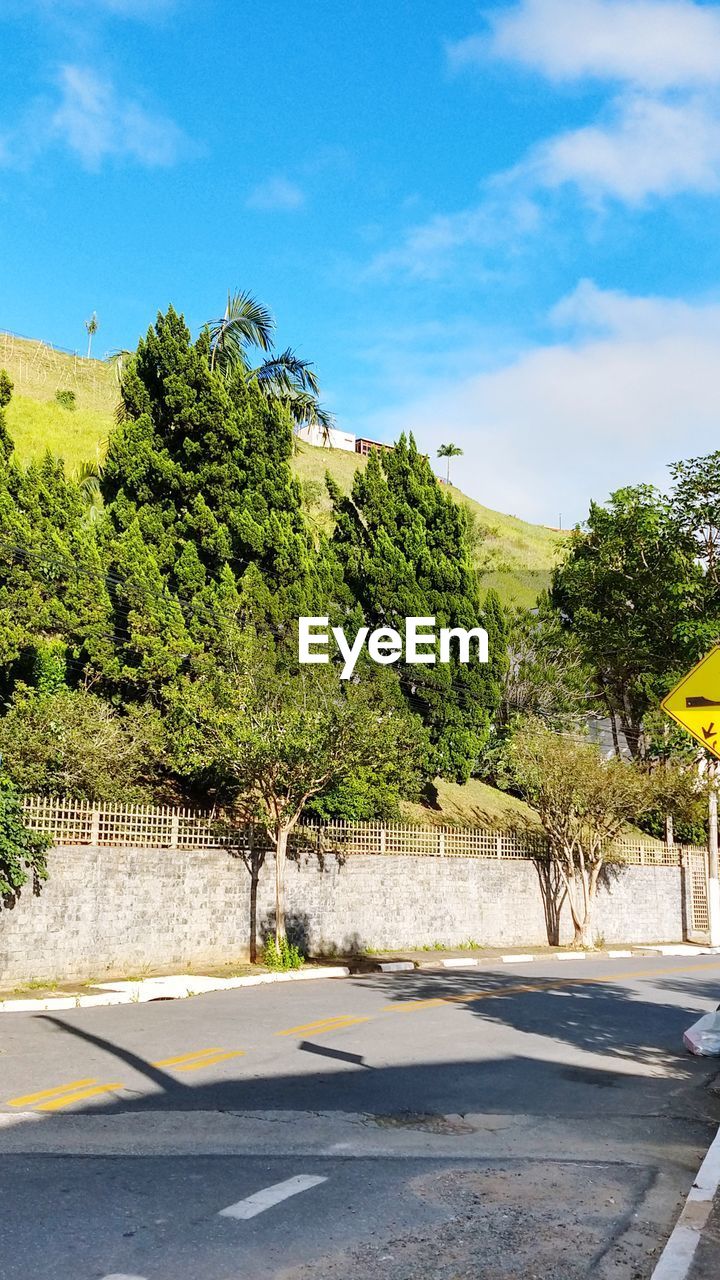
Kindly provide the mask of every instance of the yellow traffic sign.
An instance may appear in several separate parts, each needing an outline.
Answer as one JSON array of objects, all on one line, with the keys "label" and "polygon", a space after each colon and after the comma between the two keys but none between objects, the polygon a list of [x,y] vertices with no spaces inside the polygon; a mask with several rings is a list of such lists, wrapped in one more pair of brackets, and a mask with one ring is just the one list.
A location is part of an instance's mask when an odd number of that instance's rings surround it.
[{"label": "yellow traffic sign", "polygon": [[678,724],[692,735],[711,753],[720,758],[720,644],[700,660],[696,665],[662,701],[661,706]]}]

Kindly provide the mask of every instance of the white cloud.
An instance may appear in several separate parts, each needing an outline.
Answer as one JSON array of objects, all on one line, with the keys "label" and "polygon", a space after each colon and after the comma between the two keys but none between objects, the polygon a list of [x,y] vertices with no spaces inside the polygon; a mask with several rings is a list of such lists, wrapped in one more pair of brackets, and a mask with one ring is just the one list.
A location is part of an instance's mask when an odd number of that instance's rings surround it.
[{"label": "white cloud", "polygon": [[715,191],[720,185],[720,117],[707,102],[696,97],[680,102],[668,102],[642,97],[633,97],[615,103],[614,118],[607,124],[594,124],[556,136],[539,145],[521,168],[539,185],[553,188],[570,182],[591,198],[613,197],[629,204],[638,204],[652,196],[665,197],[688,191],[704,193]]},{"label": "white cloud", "polygon": [[472,36],[449,45],[450,64],[456,68],[476,64],[485,65],[489,57],[518,62],[557,81],[591,77],[616,80],[653,90],[720,83],[720,14],[714,6],[700,5],[687,0],[524,0],[514,6],[486,15],[491,30],[487,36]]},{"label": "white cloud", "polygon": [[60,140],[77,155],[86,168],[96,171],[108,157],[131,159],[149,167],[171,165],[186,145],[182,132],[172,121],[161,115],[152,113],[139,103],[119,93],[110,81],[101,77],[91,69],[69,65],[62,68],[59,81],[61,100],[50,116],[49,139]]},{"label": "white cloud", "polygon": [[408,229],[397,247],[376,254],[367,268],[368,276],[382,275],[398,271],[416,279],[434,279],[441,275],[457,251],[467,246],[472,246],[488,252],[484,268],[477,265],[474,274],[489,274],[497,269],[497,256],[490,268],[490,252],[509,248],[537,230],[541,214],[536,204],[529,196],[519,191],[515,197],[502,195],[496,200],[491,194],[480,204],[452,214],[439,214]]},{"label": "white cloud", "polygon": [[305,201],[305,196],[303,191],[298,185],[282,175],[275,175],[255,186],[249,194],[246,201],[247,207],[263,211],[292,211],[301,207]]},{"label": "white cloud", "polygon": [[601,290],[585,281],[553,310],[550,321],[572,328],[568,339],[532,348],[497,370],[436,383],[435,390],[361,424],[364,430],[394,437],[402,430],[414,430],[421,446],[433,456],[438,445],[449,438],[463,447],[462,487],[484,505],[542,523],[555,524],[561,510],[567,523],[585,517],[591,497],[602,501],[614,487],[644,481],[665,485],[668,462],[717,449],[720,400],[717,351],[720,340],[720,303],[692,305],[663,298],[639,298]]},{"label": "white cloud", "polygon": [[707,195],[720,191],[720,112],[714,98],[694,96],[678,101],[666,101],[633,94],[617,98],[606,113],[606,120],[550,137],[534,147],[516,167],[486,180],[480,202],[449,214],[438,214],[405,230],[397,246],[374,254],[367,270],[369,275],[397,273],[413,278],[435,279],[443,275],[463,248],[473,247],[481,251],[472,274],[488,276],[519,254],[536,233],[547,227],[549,194],[562,188],[573,188],[592,205],[611,200],[629,207],[639,207],[654,199],[665,199],[688,193]]}]

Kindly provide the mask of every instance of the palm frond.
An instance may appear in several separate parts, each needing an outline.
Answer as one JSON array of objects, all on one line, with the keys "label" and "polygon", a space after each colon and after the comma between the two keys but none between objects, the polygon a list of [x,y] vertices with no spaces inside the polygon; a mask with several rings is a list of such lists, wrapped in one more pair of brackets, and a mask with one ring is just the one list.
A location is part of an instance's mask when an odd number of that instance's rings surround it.
[{"label": "palm frond", "polygon": [[233,294],[229,293],[224,317],[209,322],[211,350],[211,367],[227,374],[240,367],[245,371],[250,367],[246,352],[247,346],[255,346],[264,351],[271,351],[274,323],[269,310],[248,292],[237,291]]},{"label": "palm frond", "polygon": [[267,359],[254,373],[261,384],[275,382],[289,391],[302,390],[310,392],[316,396],[319,395],[319,382],[310,362],[300,358],[288,347],[286,350]]}]

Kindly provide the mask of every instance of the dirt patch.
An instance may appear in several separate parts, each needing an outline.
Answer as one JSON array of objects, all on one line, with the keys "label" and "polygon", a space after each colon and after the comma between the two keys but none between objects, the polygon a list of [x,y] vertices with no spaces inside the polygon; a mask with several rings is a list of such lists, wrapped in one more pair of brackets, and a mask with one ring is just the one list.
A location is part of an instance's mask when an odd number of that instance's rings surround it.
[{"label": "dirt patch", "polygon": [[[548,1162],[454,1170],[419,1176],[409,1186],[420,1202],[445,1210],[447,1218],[432,1228],[333,1254],[312,1264],[283,1273],[283,1280],[398,1280],[589,1280],[602,1274],[601,1261],[644,1196],[653,1178],[650,1170],[605,1165]],[[652,1269],[647,1256],[641,1259],[628,1257],[623,1273],[627,1280],[646,1280]]]},{"label": "dirt patch", "polygon": [[365,1123],[388,1129],[404,1129],[419,1130],[439,1134],[467,1134],[475,1132],[475,1127],[469,1123],[461,1115],[446,1115],[427,1113],[417,1113],[408,1111],[393,1114],[368,1116]]}]

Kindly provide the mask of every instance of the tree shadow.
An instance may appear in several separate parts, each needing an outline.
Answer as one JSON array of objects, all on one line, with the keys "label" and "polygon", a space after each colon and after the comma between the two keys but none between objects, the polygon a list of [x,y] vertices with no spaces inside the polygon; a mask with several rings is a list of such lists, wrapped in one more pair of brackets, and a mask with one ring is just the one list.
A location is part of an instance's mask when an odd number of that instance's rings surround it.
[{"label": "tree shadow", "polygon": [[[688,1056],[682,1051],[682,1035],[691,1015],[681,1006],[649,1001],[619,985],[599,982],[589,990],[590,980],[581,978],[516,980],[506,974],[486,972],[481,975],[410,975],[400,982],[381,974],[357,980],[357,985],[377,987],[389,1001],[372,1019],[397,1012],[387,1027],[400,1051],[414,1053],[418,1038],[416,1014],[430,1005],[445,1008],[451,1019],[441,1030],[448,1057],[391,1064],[382,1061],[382,1043],[372,1042],[362,1055],[345,1052],[332,1038],[332,1033],[297,1036],[302,1055],[293,1071],[265,1078],[246,1074],[190,1086],[131,1051],[78,1025],[76,1021],[38,1014],[59,1031],[102,1048],[141,1073],[161,1091],[143,1097],[93,1099],[80,1109],[95,1113],[173,1110],[360,1112],[367,1115],[517,1112],[540,1115],[593,1116],[602,1111],[604,1097],[617,1097],[621,1110],[655,1114],[677,1101],[678,1089],[702,1089],[717,1071],[717,1063]],[[527,1037],[528,1052],[503,1049],[503,1038],[488,1040],[480,1026],[503,1025]],[[312,1055],[326,1059],[326,1071],[309,1069]],[[454,1016],[470,1012],[474,1026]]]},{"label": "tree shadow", "polygon": [[562,910],[567,895],[558,866],[555,862],[546,857],[537,857],[532,859],[538,878],[543,906],[548,944],[552,946],[558,946],[560,941],[560,929]]}]

